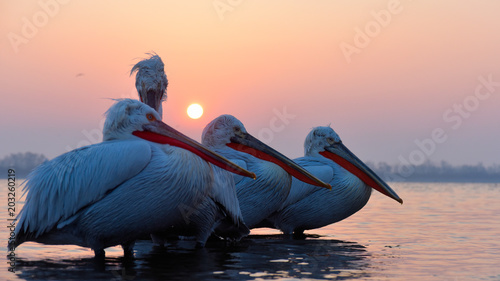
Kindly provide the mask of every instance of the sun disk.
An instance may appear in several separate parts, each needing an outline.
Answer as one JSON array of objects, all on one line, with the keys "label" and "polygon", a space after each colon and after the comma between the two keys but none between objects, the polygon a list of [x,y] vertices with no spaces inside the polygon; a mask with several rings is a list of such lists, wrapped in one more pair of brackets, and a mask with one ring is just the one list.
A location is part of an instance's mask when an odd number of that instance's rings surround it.
[{"label": "sun disk", "polygon": [[203,114],[203,110],[202,106],[196,103],[189,105],[189,107],[187,109],[187,113],[189,117],[193,119],[197,119],[200,118]]}]

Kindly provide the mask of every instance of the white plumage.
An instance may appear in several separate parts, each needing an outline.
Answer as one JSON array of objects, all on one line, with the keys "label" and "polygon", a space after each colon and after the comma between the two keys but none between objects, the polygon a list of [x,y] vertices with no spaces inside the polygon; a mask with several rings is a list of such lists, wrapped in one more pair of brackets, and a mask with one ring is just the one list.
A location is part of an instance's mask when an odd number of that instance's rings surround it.
[{"label": "white plumage", "polygon": [[212,150],[224,156],[240,166],[252,171],[258,176],[255,180],[235,175],[236,191],[245,223],[251,228],[258,227],[262,220],[278,209],[285,201],[290,190],[291,174],[304,176],[319,186],[330,187],[318,180],[287,158],[247,133],[243,124],[232,115],[221,115],[208,124],[205,128],[202,135],[202,143]]},{"label": "white plumage", "polygon": [[[104,142],[84,147],[71,151],[41,165],[28,176],[25,187],[27,193],[25,205],[19,216],[15,243],[10,247],[15,247],[26,241],[34,241],[47,244],[72,244],[92,248],[98,256],[104,256],[104,248],[116,245],[122,245],[126,256],[131,254],[133,243],[139,237],[177,227],[191,233],[197,237],[199,243],[203,244],[217,224],[221,211],[220,204],[212,196],[214,187],[212,186],[214,175],[212,166],[198,156],[203,155],[212,159],[220,165],[246,174],[247,172],[201,146],[159,121],[160,117],[156,111],[139,101],[125,99],[116,103],[108,110],[104,130]],[[186,218],[181,206],[200,207],[200,215]],[[197,155],[178,146],[162,144],[173,139],[196,150]],[[157,143],[141,139],[146,137],[156,138]],[[204,217],[203,224],[198,221],[200,216]],[[205,195],[201,201],[199,194]]]},{"label": "white plumage", "polygon": [[[249,230],[243,221],[238,200],[236,194],[233,177],[230,173],[214,165],[211,165],[214,176],[210,179],[212,188],[209,194],[199,194],[197,199],[199,203],[195,209],[188,206],[183,206],[183,215],[190,217],[190,220],[196,219],[202,225],[205,215],[199,208],[214,208],[214,206],[208,207],[209,203],[201,203],[209,197],[220,205],[216,208],[223,208],[217,215],[217,222],[214,231],[220,237],[233,240],[238,240],[249,234]],[[131,74],[137,70],[136,79],[136,87],[141,101],[148,104],[155,109],[161,114],[162,108],[162,103],[166,98],[166,89],[168,82],[164,69],[164,65],[160,57],[156,54],[152,54],[150,57],[139,62],[132,67]],[[165,243],[165,238],[174,234],[187,235],[185,231],[178,231],[175,229],[171,229],[162,233],[156,233],[152,234],[152,238],[156,243],[161,244]],[[206,224],[210,225],[211,222],[209,218]],[[184,169],[191,169],[188,165]]]},{"label": "white plumage", "polygon": [[[388,185],[379,178],[344,146],[339,137],[331,127],[315,127],[307,136],[304,144],[305,156],[295,159],[297,163],[322,180],[331,184],[333,190],[327,191],[293,179],[291,189],[287,199],[279,210],[267,218],[264,224],[269,227],[280,229],[284,234],[302,234],[304,230],[318,228],[343,220],[363,208],[369,200],[373,187],[401,203],[403,202]],[[352,164],[343,164],[346,168],[338,164],[330,158],[338,159],[333,153]],[[342,160],[335,160],[344,163]],[[354,174],[359,174],[360,178]]]},{"label": "white plumage", "polygon": [[166,93],[166,89],[168,85],[168,80],[164,70],[164,64],[160,57],[155,52],[147,59],[142,60],[133,66],[131,70],[130,75],[136,72],[136,88],[139,94],[140,100],[153,108],[162,116],[162,102],[166,100],[167,96]]}]

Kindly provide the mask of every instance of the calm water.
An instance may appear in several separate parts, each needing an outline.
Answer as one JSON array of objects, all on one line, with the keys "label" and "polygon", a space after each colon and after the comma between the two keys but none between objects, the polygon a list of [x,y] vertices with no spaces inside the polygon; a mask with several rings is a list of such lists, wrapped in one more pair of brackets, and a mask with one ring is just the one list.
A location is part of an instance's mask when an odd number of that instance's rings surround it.
[{"label": "calm water", "polygon": [[[311,234],[304,240],[291,240],[282,238],[277,231],[267,229],[253,230],[251,236],[236,245],[228,245],[218,242],[209,242],[204,250],[193,250],[193,241],[179,241],[170,245],[167,251],[156,248],[148,241],[142,241],[136,244],[136,260],[123,262],[121,247],[107,248],[105,264],[94,263],[92,250],[73,246],[45,246],[35,243],[26,243],[16,249],[17,263],[15,273],[9,272],[5,256],[0,268],[0,280],[151,280],[155,279],[172,280],[258,280],[267,279],[290,280],[294,279],[315,280],[438,280],[500,280],[500,184],[414,183],[394,183],[390,184],[405,201],[403,206],[381,195],[374,193],[365,208],[350,218],[324,228],[305,232]],[[0,180],[1,221],[7,226],[7,181]],[[3,252],[7,253],[6,247],[8,232],[6,227],[1,227],[1,244]],[[17,207],[21,207],[22,203],[18,202]]]}]

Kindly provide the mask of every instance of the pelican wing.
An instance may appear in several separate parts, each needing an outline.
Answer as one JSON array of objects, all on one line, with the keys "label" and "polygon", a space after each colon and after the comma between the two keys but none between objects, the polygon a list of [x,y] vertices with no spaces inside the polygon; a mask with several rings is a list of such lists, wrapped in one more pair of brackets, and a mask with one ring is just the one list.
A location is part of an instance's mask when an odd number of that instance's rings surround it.
[{"label": "pelican wing", "polygon": [[26,203],[19,215],[18,232],[22,231],[26,235],[38,236],[52,229],[59,223],[69,218],[79,210],[101,199],[118,186],[140,172],[151,160],[151,146],[147,142],[139,141],[109,141],[80,148],[61,155],[50,161],[43,163],[29,175],[25,183],[24,191],[28,193],[26,197]]},{"label": "pelican wing", "polygon": [[[334,175],[334,171],[332,167],[323,163],[316,158],[308,157],[303,157],[293,160],[305,169],[316,177],[325,182],[331,184],[333,180]],[[290,192],[286,200],[283,204],[281,209],[282,209],[303,199],[313,193],[321,189],[322,188],[308,184],[296,179],[297,178],[292,178],[292,183],[291,187]]]},{"label": "pelican wing", "polygon": [[225,211],[229,212],[229,217],[230,215],[232,221],[237,224],[242,220],[242,217],[238,199],[237,196],[233,176],[233,174],[212,165],[214,172],[214,187],[212,190],[212,198],[217,202],[224,206]]},{"label": "pelican wing", "polygon": [[[230,159],[230,161],[234,163],[240,167],[241,167],[246,170],[249,168],[247,168],[247,164],[245,161],[238,159]],[[245,179],[246,177],[232,173],[233,174],[231,174],[234,180],[234,184],[236,185],[241,181]]]}]

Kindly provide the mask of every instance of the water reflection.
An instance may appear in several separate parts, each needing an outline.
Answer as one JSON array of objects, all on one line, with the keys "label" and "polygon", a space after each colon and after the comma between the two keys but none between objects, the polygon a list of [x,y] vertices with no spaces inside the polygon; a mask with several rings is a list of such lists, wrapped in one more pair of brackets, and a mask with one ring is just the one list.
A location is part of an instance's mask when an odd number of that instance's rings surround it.
[{"label": "water reflection", "polygon": [[164,248],[154,246],[148,241],[139,241],[136,245],[136,258],[132,260],[125,260],[121,258],[108,258],[102,263],[95,262],[93,258],[63,259],[43,259],[38,261],[19,259],[17,265],[18,277],[25,280],[55,279],[60,280],[157,280],[219,280],[224,279],[239,280],[290,278],[330,279],[341,278],[366,278],[368,274],[366,270],[369,266],[369,254],[365,248],[357,243],[330,239],[317,236],[309,236],[302,240],[287,239],[280,235],[253,235],[234,245],[228,245],[219,241],[210,241],[204,249],[194,250],[192,241],[177,241]]},{"label": "water reflection", "polygon": [[[127,262],[120,258],[123,253],[119,246],[106,249],[107,258],[104,264],[94,264],[92,250],[70,245],[53,246],[27,242],[16,249],[17,269],[15,274],[9,272],[5,257],[0,266],[0,280],[134,280],[197,279],[212,280],[301,279],[348,279],[377,280],[500,280],[500,243],[498,237],[500,226],[498,222],[500,190],[496,184],[457,184],[399,183],[394,190],[404,198],[408,198],[403,206],[392,204],[381,193],[374,193],[367,206],[350,218],[323,228],[308,231],[322,236],[309,236],[304,240],[289,240],[274,234],[280,232],[267,229],[252,230],[253,235],[233,246],[212,242],[208,243],[206,249],[194,251],[194,241],[178,241],[170,245],[167,251],[157,248],[147,241],[141,241],[136,246],[136,260]],[[7,229],[4,225],[0,230],[4,242],[0,244],[0,250],[7,254]],[[6,185],[6,181],[0,181],[0,202],[6,202],[7,191],[1,187]],[[8,213],[5,205],[0,207],[0,220],[6,222]],[[21,209],[22,205],[19,201],[16,210]]]}]

